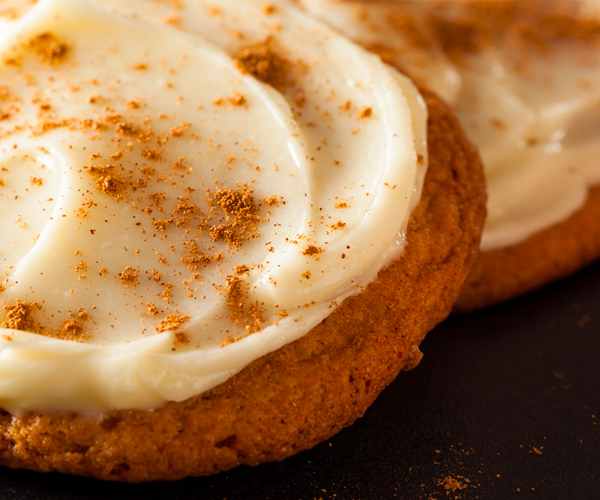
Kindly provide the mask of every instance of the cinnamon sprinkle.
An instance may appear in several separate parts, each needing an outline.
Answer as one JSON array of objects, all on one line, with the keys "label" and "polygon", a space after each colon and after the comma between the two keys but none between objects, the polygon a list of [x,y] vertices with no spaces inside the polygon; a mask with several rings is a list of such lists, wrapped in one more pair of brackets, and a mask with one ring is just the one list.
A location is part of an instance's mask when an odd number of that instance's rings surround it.
[{"label": "cinnamon sprinkle", "polygon": [[146,306],[146,314],[149,316],[159,315],[159,311],[157,307],[157,306],[151,303],[147,303]]},{"label": "cinnamon sprinkle", "polygon": [[65,60],[69,52],[69,48],[66,44],[61,42],[56,35],[49,33],[43,33],[32,38],[27,45],[27,48],[31,49],[43,62],[50,64],[57,64]]},{"label": "cinnamon sprinkle", "polygon": [[261,329],[261,324],[266,321],[264,316],[266,309],[257,301],[251,302],[249,294],[249,284],[244,281],[244,279],[237,275],[228,275],[224,290],[226,294],[226,301],[230,319],[237,325],[243,326],[249,334],[254,333]]},{"label": "cinnamon sprinkle", "polygon": [[5,305],[3,310],[7,311],[6,317],[0,325],[1,328],[26,331],[35,333],[39,333],[40,329],[38,322],[34,319],[33,314],[34,310],[40,309],[40,305],[36,302],[30,303],[23,302],[19,299],[16,299],[14,305]]},{"label": "cinnamon sprinkle", "polygon": [[172,330],[176,330],[192,318],[188,315],[179,315],[171,314],[164,318],[156,327],[157,332],[162,333],[166,331]]},{"label": "cinnamon sprinkle", "polygon": [[118,278],[120,283],[124,285],[126,288],[137,285],[139,276],[138,272],[133,269],[132,266],[127,266],[122,272],[118,274]]},{"label": "cinnamon sprinkle", "polygon": [[289,74],[290,66],[290,62],[275,51],[273,38],[269,37],[263,41],[249,45],[244,48],[237,54],[233,56],[240,71],[249,74],[280,91],[283,91],[290,83]]},{"label": "cinnamon sprinkle", "polygon": [[81,323],[78,322],[74,319],[70,318],[65,320],[64,321],[61,328],[61,338],[71,340],[79,339],[83,336],[84,328]]},{"label": "cinnamon sprinkle", "polygon": [[357,112],[357,118],[362,119],[369,118],[372,114],[372,108],[371,108],[367,106],[362,106]]},{"label": "cinnamon sprinkle", "polygon": [[125,185],[125,181],[116,174],[116,167],[113,165],[108,165],[98,166],[90,165],[85,168],[86,172],[93,176],[96,181],[96,186],[98,190],[106,194],[119,196]]},{"label": "cinnamon sprinkle", "polygon": [[228,248],[233,249],[240,248],[244,241],[259,236],[256,227],[261,218],[257,215],[258,209],[252,194],[254,190],[248,189],[245,184],[241,190],[225,188],[217,190],[214,195],[210,196],[210,190],[208,194],[207,202],[213,207],[213,210],[220,208],[224,214],[223,223],[211,226],[209,230],[211,236],[211,240],[215,242],[222,240],[226,242]]},{"label": "cinnamon sprinkle", "polygon": [[320,254],[324,252],[325,251],[321,248],[314,245],[308,245],[303,249],[302,254],[306,256],[311,256]]}]

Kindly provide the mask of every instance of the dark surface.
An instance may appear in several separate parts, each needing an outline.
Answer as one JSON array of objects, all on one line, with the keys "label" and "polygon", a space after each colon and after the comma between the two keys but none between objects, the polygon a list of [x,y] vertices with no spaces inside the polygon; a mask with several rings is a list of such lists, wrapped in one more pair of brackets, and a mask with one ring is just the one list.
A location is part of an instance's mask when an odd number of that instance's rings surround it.
[{"label": "dark surface", "polygon": [[431,333],[422,346],[425,356],[420,366],[411,372],[401,374],[356,424],[314,449],[280,463],[240,469],[220,475],[177,482],[134,485],[113,484],[69,476],[0,469],[0,499],[177,499],[182,498],[215,499],[428,499],[432,498],[485,499],[527,498],[558,499],[600,499],[600,264],[596,264],[575,276],[520,299],[485,312],[449,320]]}]

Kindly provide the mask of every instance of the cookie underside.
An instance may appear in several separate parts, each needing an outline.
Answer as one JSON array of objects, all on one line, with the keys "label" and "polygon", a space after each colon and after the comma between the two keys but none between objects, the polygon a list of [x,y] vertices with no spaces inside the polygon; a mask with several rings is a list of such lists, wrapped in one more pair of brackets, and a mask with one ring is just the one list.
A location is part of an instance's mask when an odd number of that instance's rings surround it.
[{"label": "cookie underside", "polygon": [[429,113],[429,168],[420,205],[413,213],[407,232],[408,244],[402,256],[382,271],[363,293],[346,299],[331,315],[302,338],[257,360],[225,383],[201,395],[151,411],[114,411],[96,418],[78,414],[31,412],[16,416],[0,410],[0,463],[11,467],[85,475],[107,480],[134,482],[154,480],[172,480],[227,470],[241,464],[252,465],[281,459],[314,446],[355,421],[400,371],[415,367],[422,358],[418,346],[428,331],[447,316],[475,259],[485,212],[485,193],[482,167],[477,153],[465,137],[451,110],[433,95],[425,92]]}]

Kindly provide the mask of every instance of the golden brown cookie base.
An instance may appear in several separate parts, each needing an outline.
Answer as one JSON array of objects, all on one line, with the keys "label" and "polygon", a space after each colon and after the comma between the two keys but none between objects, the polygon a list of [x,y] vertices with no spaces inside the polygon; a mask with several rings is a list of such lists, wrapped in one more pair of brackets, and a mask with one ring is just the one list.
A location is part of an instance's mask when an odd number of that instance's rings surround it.
[{"label": "golden brown cookie base", "polygon": [[534,235],[522,243],[505,248],[482,252],[464,286],[455,308],[456,312],[469,312],[496,304],[533,290],[560,278],[570,275],[600,257],[600,186],[591,189],[585,205],[577,212],[566,220]]},{"label": "golden brown cookie base", "polygon": [[325,320],[301,339],[259,359],[230,380],[208,392],[180,403],[171,403],[155,411],[115,411],[98,418],[74,414],[33,412],[16,417],[0,410],[0,464],[43,471],[59,471],[121,481],[171,480],[226,470],[241,464],[253,465],[278,460],[313,446],[359,418],[381,391],[402,370],[417,366],[421,356],[418,346],[428,331],[448,314],[476,255],[485,209],[483,172],[477,154],[464,137],[450,110],[433,96],[427,96],[430,112],[430,166],[421,203],[412,216],[408,230],[408,245],[402,257],[380,273],[363,294],[349,298]]}]

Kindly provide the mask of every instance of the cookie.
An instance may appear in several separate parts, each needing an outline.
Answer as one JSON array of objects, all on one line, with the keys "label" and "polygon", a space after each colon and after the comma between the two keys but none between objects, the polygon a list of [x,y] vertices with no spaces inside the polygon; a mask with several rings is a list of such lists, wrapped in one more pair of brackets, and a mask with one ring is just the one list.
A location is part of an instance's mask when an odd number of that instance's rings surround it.
[{"label": "cookie", "polygon": [[[419,155],[422,99],[406,80],[372,56],[285,4],[219,2],[219,8],[201,11],[215,21],[217,40],[228,12],[249,12],[260,22],[250,41],[236,31],[225,58],[208,45],[189,50],[190,37],[165,27],[159,38],[153,24],[117,21],[103,10],[110,2],[87,3],[46,0],[19,21],[17,42],[4,49],[5,101],[11,103],[21,77],[35,90],[18,108],[8,106],[4,137],[17,147],[3,149],[9,207],[22,196],[30,199],[32,219],[20,220],[9,236],[29,252],[26,260],[6,269],[3,300],[0,433],[0,464],[124,481],[172,480],[280,459],[315,445],[356,420],[399,371],[417,366],[421,356],[418,346],[425,334],[448,314],[475,257],[485,213],[485,193],[481,163],[450,109],[426,90],[428,148]],[[303,157],[280,155],[273,166],[261,155],[281,151],[275,135],[269,135],[269,148],[256,138],[250,151],[212,138],[231,128],[212,125],[224,112],[258,133],[272,112],[280,127],[298,123],[299,133],[286,134],[285,151],[300,152],[337,115],[348,124],[350,156],[324,154],[340,132],[334,129],[310,152],[334,169],[367,153],[375,184],[366,179],[343,186],[352,195],[332,196],[321,218],[281,236],[283,222],[291,224],[302,206],[310,213],[316,203],[296,202],[310,193],[296,189],[298,172],[285,169],[288,161],[312,169]],[[329,91],[337,73],[327,72],[327,85],[316,76],[324,65],[340,64],[335,45],[310,67],[301,48],[289,58],[285,42],[287,22],[297,29],[308,29],[317,44],[335,43],[358,61],[349,90],[354,99],[346,100],[343,84]],[[111,47],[113,74],[84,80],[77,72],[97,55],[89,51],[95,28]],[[382,144],[369,134],[385,139],[383,157],[401,158],[412,179],[407,191],[420,197],[399,195],[406,187],[392,183],[395,170],[378,173],[378,147],[363,152],[363,144]],[[229,78],[198,104],[192,70],[216,63]],[[258,278],[272,260],[257,261],[258,243],[270,260],[272,238],[277,237],[292,278],[274,268],[263,282]],[[221,309],[215,315],[203,300],[194,281],[209,281]],[[216,168],[234,173],[240,183],[202,184]],[[390,227],[397,227],[375,263],[364,263],[369,249],[381,244]],[[105,309],[109,328],[134,337],[112,344],[101,327]],[[212,129],[199,129],[201,121],[180,121],[187,113],[208,112]],[[347,269],[358,271],[344,286],[326,284]],[[198,147],[195,163],[178,154],[183,143]],[[319,104],[321,122],[312,122],[314,100],[321,91],[330,97]],[[17,165],[34,170],[16,193]],[[352,227],[368,237],[374,226],[378,239],[344,239]],[[62,78],[70,83],[67,104],[55,89]],[[155,82],[161,90],[147,99],[137,93]],[[111,38],[126,32],[134,43],[123,48]],[[359,198],[378,201],[363,212],[353,209]],[[336,276],[320,274],[331,252]],[[155,102],[171,102],[170,113],[156,113]],[[195,174],[203,155],[210,159],[202,177]],[[403,111],[413,119],[388,128]],[[276,180],[271,197],[259,181]],[[279,300],[271,303],[262,288],[272,291]],[[31,274],[47,258],[53,265]],[[386,100],[369,100],[368,88]],[[130,70],[137,76],[120,88]],[[339,234],[343,252],[333,252]],[[28,233],[42,227],[32,244]],[[120,57],[139,46],[134,58]],[[66,228],[68,238],[51,239]],[[203,321],[213,328],[203,338]],[[111,86],[100,87],[103,78],[110,78]],[[425,157],[429,167],[421,185]],[[386,225],[376,225],[379,210]],[[283,99],[293,104],[288,116]],[[329,185],[325,174],[317,187]],[[403,229],[402,210],[409,216]],[[336,179],[349,173],[339,168]]]},{"label": "cookie", "polygon": [[430,161],[422,199],[409,224],[407,246],[403,256],[378,275],[362,294],[349,298],[325,320],[299,340],[257,360],[225,383],[203,394],[180,403],[170,403],[153,411],[112,411],[97,418],[71,413],[28,412],[16,417],[4,411],[0,417],[0,458],[5,465],[44,471],[58,471],[124,481],[167,480],[212,473],[242,464],[254,465],[267,461],[279,460],[308,448],[329,437],[360,417],[380,392],[401,370],[413,368],[421,358],[418,346],[427,332],[449,313],[476,253],[477,239],[483,220],[483,179],[477,154],[463,136],[451,110],[430,94],[428,100]]},{"label": "cookie", "polygon": [[484,162],[488,184],[488,214],[481,246],[481,256],[455,309],[465,312],[504,301],[574,272],[600,256],[600,237],[596,227],[595,188],[600,180],[596,161],[599,129],[596,117],[600,95],[595,83],[600,75],[600,61],[596,55],[600,38],[600,18],[594,2],[497,1],[435,2],[307,2],[309,10],[330,22],[434,90],[452,104],[468,135],[479,148]]}]

